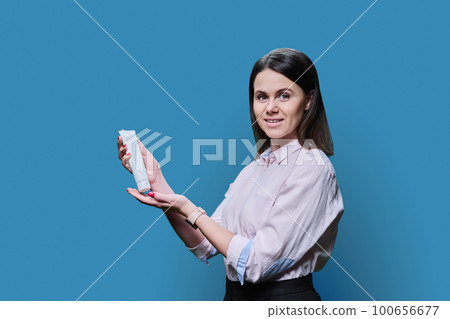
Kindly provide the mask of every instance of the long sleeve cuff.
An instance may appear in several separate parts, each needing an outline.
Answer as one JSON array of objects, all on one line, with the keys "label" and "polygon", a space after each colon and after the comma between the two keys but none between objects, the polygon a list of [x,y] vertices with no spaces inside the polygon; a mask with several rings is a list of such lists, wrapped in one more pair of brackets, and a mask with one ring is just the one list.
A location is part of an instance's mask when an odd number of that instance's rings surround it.
[{"label": "long sleeve cuff", "polygon": [[214,255],[217,251],[209,241],[206,237],[196,246],[191,248],[187,246],[186,246],[198,259],[202,261],[209,266],[209,261],[208,263],[207,259]]},{"label": "long sleeve cuff", "polygon": [[239,235],[235,235],[231,240],[227,252],[227,264],[232,266],[236,270],[239,280],[242,286],[244,283],[244,278],[245,270],[248,258],[250,254],[251,248],[253,243],[253,239],[249,239]]}]

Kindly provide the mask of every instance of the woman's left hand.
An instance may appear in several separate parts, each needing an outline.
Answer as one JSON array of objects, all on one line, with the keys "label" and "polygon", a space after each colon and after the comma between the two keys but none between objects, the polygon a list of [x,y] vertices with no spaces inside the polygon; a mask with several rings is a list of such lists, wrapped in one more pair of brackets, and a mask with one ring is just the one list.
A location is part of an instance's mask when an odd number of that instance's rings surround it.
[{"label": "woman's left hand", "polygon": [[140,193],[137,189],[131,188],[127,188],[127,192],[130,194],[142,203],[145,204],[162,209],[165,213],[170,212],[178,213],[186,217],[189,213],[190,209],[194,210],[196,206],[192,204],[190,200],[183,195],[173,194],[166,194],[158,192],[149,192],[148,195]]}]

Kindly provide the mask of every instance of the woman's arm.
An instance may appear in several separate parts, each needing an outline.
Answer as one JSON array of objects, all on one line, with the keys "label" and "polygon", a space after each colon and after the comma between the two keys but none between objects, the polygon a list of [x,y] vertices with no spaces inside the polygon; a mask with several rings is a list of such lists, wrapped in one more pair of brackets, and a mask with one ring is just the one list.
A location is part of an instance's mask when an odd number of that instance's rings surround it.
[{"label": "woman's arm", "polygon": [[145,204],[163,209],[172,226],[179,236],[185,243],[189,247],[195,247],[206,237],[215,248],[225,257],[230,243],[235,234],[231,232],[217,223],[208,216],[204,214],[199,217],[196,222],[198,229],[193,228],[184,220],[198,207],[184,196],[171,193],[151,192],[153,197],[144,195],[131,187],[126,190],[133,196],[141,202]]},{"label": "woman's arm", "polygon": [[[231,241],[235,234],[231,232],[217,223],[205,214],[203,214],[199,217],[198,217],[195,223],[198,228],[197,231],[200,230],[202,235],[201,238],[206,237],[211,244],[226,258],[227,254],[228,247]],[[189,202],[189,204],[185,210],[181,212],[181,216],[185,224],[187,224],[184,220],[190,213],[196,209],[196,207],[193,203]],[[193,229],[189,224],[188,226]]]},{"label": "woman's arm", "polygon": [[[195,230],[189,225],[185,221],[185,217],[173,211],[166,211],[165,215],[169,222],[172,227],[179,237],[185,244],[188,247],[194,247],[198,245],[204,238],[203,234],[199,229]],[[162,174],[161,177],[152,185],[152,189],[159,193],[168,194],[175,194],[168,184]]]}]

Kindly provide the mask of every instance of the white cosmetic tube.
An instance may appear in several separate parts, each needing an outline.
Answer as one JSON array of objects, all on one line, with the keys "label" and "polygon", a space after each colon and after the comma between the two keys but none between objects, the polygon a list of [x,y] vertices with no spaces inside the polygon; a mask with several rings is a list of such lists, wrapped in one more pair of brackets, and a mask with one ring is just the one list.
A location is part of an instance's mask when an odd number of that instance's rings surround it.
[{"label": "white cosmetic tube", "polygon": [[131,155],[129,161],[139,192],[145,192],[150,190],[150,186],[144,163],[141,152],[139,147],[137,138],[134,130],[129,130],[127,131],[123,130],[118,132],[123,138],[123,144],[127,144],[127,150]]}]

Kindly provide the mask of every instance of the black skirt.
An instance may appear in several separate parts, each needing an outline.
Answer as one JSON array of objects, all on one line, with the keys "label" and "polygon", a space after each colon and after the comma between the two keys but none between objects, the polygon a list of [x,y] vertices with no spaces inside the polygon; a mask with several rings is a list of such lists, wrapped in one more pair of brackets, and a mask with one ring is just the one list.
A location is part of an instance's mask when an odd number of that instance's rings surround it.
[{"label": "black skirt", "polygon": [[256,283],[244,282],[244,286],[237,281],[232,281],[226,278],[226,291],[224,301],[260,301],[265,300],[288,301],[321,301],[321,299],[313,285],[312,273],[306,276],[287,280]]}]

